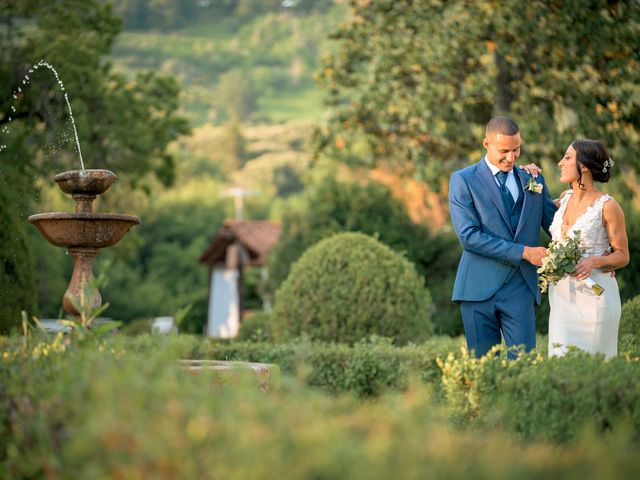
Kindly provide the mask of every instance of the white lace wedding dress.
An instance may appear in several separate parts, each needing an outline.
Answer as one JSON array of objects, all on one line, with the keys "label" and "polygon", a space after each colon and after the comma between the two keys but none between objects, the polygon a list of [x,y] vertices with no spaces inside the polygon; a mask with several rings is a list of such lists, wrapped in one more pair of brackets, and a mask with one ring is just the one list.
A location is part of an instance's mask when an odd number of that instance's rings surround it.
[{"label": "white lace wedding dress", "polygon": [[[549,356],[559,356],[565,354],[568,346],[573,346],[590,353],[602,353],[608,358],[617,355],[617,344],[621,310],[621,305],[617,280],[609,274],[595,269],[590,276],[593,281],[605,289],[599,297],[580,280],[569,275],[557,283],[549,285],[549,299],[551,309],[549,323]],[[581,245],[585,250],[584,256],[602,255],[611,248],[603,222],[602,214],[604,203],[612,197],[605,194],[598,198],[565,233],[562,229],[563,217],[571,192],[562,199],[561,205],[554,217],[550,230],[553,240],[572,236],[575,231],[581,231]]]}]

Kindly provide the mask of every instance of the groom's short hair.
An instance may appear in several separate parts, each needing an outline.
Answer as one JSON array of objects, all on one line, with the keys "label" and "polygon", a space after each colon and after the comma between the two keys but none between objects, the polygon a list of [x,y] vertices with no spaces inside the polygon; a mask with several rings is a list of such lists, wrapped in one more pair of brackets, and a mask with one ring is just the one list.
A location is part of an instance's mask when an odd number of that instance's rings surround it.
[{"label": "groom's short hair", "polygon": [[517,134],[519,132],[519,128],[515,121],[509,117],[505,116],[499,116],[491,119],[488,123],[486,127],[486,131],[485,136],[489,136],[489,134],[498,134],[510,136]]}]

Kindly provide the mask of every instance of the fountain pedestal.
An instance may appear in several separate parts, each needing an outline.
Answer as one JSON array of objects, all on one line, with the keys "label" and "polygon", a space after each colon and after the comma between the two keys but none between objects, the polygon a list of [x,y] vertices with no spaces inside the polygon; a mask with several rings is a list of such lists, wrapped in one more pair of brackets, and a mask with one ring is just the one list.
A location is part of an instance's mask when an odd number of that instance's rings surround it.
[{"label": "fountain pedestal", "polygon": [[[134,226],[140,224],[140,219],[136,216],[110,213],[93,213],[93,202],[97,196],[105,192],[116,180],[115,174],[107,170],[75,170],[61,173],[54,178],[59,187],[66,193],[71,194],[76,202],[75,213],[47,213],[31,215],[27,220],[35,225],[47,241],[54,245],[68,249],[74,260],[74,268],[71,280],[63,299],[63,307],[66,312],[79,317],[81,313],[74,304],[94,309],[101,305],[101,296],[97,288],[90,291],[86,287],[93,277],[92,264],[100,249],[116,244]],[[88,294],[92,298],[84,298]]]},{"label": "fountain pedestal", "polygon": [[[74,260],[74,267],[72,277],[69,285],[63,297],[63,307],[66,312],[76,316],[81,314],[71,300],[72,297],[76,303],[83,304],[92,309],[99,307],[102,303],[100,292],[96,289],[90,292],[85,289],[85,285],[88,285],[93,277],[93,262],[99,251],[97,248],[81,247],[73,247],[68,249]],[[86,299],[82,298],[86,294],[91,295],[93,298]]]}]

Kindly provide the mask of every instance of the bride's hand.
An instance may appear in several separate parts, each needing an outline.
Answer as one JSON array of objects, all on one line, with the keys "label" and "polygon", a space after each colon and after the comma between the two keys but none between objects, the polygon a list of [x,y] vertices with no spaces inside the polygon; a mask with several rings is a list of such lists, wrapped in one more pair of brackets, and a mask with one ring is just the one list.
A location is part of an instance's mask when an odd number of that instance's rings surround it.
[{"label": "bride's hand", "polygon": [[580,280],[584,280],[588,278],[596,267],[596,257],[587,257],[579,262],[576,266],[572,276]]},{"label": "bride's hand", "polygon": [[530,163],[530,164],[518,167],[524,170],[535,178],[536,177],[540,174],[542,173],[542,169],[539,167],[534,163]]}]

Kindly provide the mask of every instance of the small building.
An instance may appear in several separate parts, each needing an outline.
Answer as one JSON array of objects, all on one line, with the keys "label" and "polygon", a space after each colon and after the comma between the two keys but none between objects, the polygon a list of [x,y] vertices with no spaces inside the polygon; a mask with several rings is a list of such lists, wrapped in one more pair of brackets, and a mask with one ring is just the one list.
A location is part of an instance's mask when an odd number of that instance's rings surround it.
[{"label": "small building", "polygon": [[200,257],[199,262],[209,266],[209,293],[206,334],[213,337],[231,338],[237,335],[243,312],[243,289],[242,272],[245,267],[264,267],[268,253],[278,241],[281,229],[280,224],[275,222],[252,220],[226,220],[213,238],[210,244]]}]

